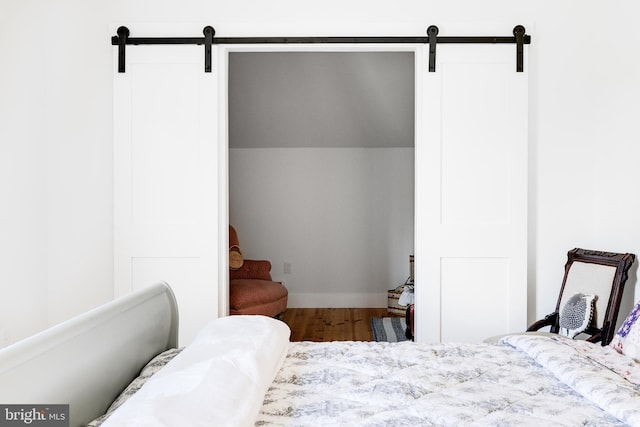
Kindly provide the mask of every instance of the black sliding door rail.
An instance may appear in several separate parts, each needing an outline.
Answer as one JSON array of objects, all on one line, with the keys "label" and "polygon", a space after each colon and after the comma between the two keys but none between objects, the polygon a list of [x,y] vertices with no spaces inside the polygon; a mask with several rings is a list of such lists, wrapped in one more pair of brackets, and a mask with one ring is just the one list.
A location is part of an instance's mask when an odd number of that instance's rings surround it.
[{"label": "black sliding door rail", "polygon": [[112,37],[111,44],[119,47],[118,64],[118,72],[125,73],[126,51],[126,45],[205,45],[205,72],[211,72],[211,45],[267,44],[429,44],[429,72],[435,72],[436,44],[516,44],[516,72],[523,72],[523,44],[531,44],[531,36],[527,35],[524,26],[518,25],[513,29],[513,36],[438,36],[439,29],[435,26],[428,27],[426,36],[401,36],[345,37],[341,36],[319,37],[221,37],[215,38],[215,31],[213,27],[207,25],[203,30],[204,37],[129,37],[130,33],[129,29],[123,26],[118,28],[117,35]]}]

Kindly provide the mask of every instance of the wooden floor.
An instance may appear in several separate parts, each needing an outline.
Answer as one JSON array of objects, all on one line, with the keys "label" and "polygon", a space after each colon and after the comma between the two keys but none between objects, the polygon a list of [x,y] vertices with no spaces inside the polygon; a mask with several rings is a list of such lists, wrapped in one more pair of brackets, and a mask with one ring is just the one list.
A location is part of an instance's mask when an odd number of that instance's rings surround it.
[{"label": "wooden floor", "polygon": [[373,337],[370,324],[371,317],[390,317],[386,308],[288,308],[281,319],[292,329],[290,341],[372,341]]}]

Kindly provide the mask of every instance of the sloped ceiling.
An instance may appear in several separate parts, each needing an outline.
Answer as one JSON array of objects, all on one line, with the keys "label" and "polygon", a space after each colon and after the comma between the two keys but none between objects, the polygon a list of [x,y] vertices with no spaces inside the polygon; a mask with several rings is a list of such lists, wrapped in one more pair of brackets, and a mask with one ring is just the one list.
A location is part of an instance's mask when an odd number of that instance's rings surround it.
[{"label": "sloped ceiling", "polygon": [[414,147],[414,56],[412,52],[232,52],[229,56],[229,126],[230,148],[365,147]]}]

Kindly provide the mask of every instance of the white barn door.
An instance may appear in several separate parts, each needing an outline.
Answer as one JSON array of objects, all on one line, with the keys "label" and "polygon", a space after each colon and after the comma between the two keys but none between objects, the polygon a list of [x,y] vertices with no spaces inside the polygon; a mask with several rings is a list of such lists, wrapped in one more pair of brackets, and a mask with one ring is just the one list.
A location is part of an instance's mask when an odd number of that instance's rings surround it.
[{"label": "white barn door", "polygon": [[114,294],[119,296],[161,280],[170,284],[176,295],[180,312],[180,344],[188,344],[198,329],[209,320],[219,316],[218,288],[220,267],[219,243],[227,234],[218,224],[226,222],[226,214],[218,208],[219,153],[218,148],[216,55],[212,55],[214,73],[204,73],[204,55],[202,46],[180,45],[176,46],[126,46],[126,73],[114,73]]},{"label": "white barn door", "polygon": [[427,72],[428,46],[423,57],[421,126],[416,147],[416,333],[418,341],[428,342],[449,341],[479,342],[490,336],[508,332],[525,331],[527,324],[527,178],[528,68],[525,55],[524,72],[516,73],[516,45],[441,45],[437,46],[436,72]]}]

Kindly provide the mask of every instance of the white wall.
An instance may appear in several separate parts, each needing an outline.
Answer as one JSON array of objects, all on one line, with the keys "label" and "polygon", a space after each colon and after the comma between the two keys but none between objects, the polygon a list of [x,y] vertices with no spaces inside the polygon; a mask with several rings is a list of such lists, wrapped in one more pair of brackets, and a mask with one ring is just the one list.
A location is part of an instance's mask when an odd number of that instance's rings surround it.
[{"label": "white wall", "polygon": [[[409,274],[409,255],[413,253],[414,169],[413,148],[274,148],[270,149],[231,149],[229,155],[230,181],[230,220],[237,230],[245,258],[271,260],[273,279],[284,281],[289,291],[289,306],[294,307],[387,307],[387,290],[404,283]],[[291,274],[284,274],[284,261],[291,262]]]},{"label": "white wall", "polygon": [[405,34],[424,34],[428,25],[438,24],[441,36],[447,35],[447,23],[507,22],[506,35],[514,24],[524,23],[535,41],[526,48],[530,66],[530,157],[531,163],[530,254],[530,319],[552,310],[567,249],[577,247],[640,253],[640,227],[636,226],[640,202],[636,192],[640,176],[637,118],[640,114],[640,55],[633,55],[640,43],[640,32],[635,30],[640,5],[626,1],[569,0],[561,2],[515,2],[508,0],[442,2],[418,0],[396,3],[378,0],[330,1],[313,3],[284,0],[276,2],[243,2],[188,0],[86,2],[82,0],[3,0],[0,17],[0,51],[3,55],[0,70],[0,122],[3,208],[0,226],[2,265],[0,328],[9,329],[13,340],[110,299],[113,295],[112,226],[112,47],[109,40],[118,25],[129,24],[134,32],[135,22],[194,23],[194,35],[199,35],[204,24],[213,25],[220,36],[236,32],[271,35],[304,34],[315,35],[386,34],[391,27]]},{"label": "white wall", "polygon": [[9,15],[0,12],[0,51],[4,57],[0,73],[0,278],[0,347],[39,330],[47,323],[47,216],[46,212],[47,196],[47,186],[44,177],[46,165],[46,147],[43,130],[39,124],[45,120],[45,111],[42,101],[45,90],[44,67],[32,67],[33,56],[19,44],[3,42],[20,37],[24,44],[35,45],[39,37],[36,33],[24,27],[23,23],[27,22],[36,27],[42,25],[42,17],[36,9],[26,6]]},{"label": "white wall", "polygon": [[[44,107],[44,121],[31,124],[42,128],[46,156],[45,181],[47,185],[46,209],[47,229],[46,271],[47,277],[47,324],[53,324],[113,298],[113,234],[112,93],[111,50],[105,46],[105,24],[95,20],[93,5],[89,2],[71,1],[44,8],[45,24],[34,31],[41,33],[38,44],[22,47],[26,51],[43,55],[33,55],[31,67],[44,69],[44,97],[39,102]],[[35,1],[38,7],[43,8],[43,2]],[[21,24],[31,26],[28,21]]]}]

